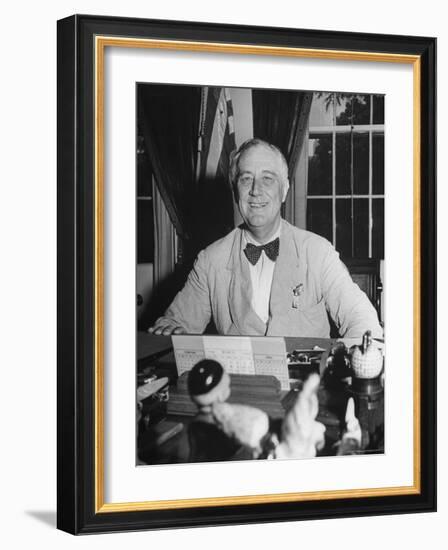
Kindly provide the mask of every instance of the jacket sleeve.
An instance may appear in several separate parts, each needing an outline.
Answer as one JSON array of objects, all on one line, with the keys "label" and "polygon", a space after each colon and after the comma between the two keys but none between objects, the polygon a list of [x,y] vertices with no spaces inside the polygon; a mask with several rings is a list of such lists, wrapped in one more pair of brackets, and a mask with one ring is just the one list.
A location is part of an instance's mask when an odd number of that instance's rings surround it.
[{"label": "jacket sleeve", "polygon": [[383,330],[379,322],[376,310],[366,295],[352,279],[346,267],[340,259],[335,249],[328,242],[326,251],[324,254],[321,273],[321,287],[327,310],[338,327],[341,336],[348,338],[357,338],[362,336],[367,330],[371,331],[373,337],[383,338]]},{"label": "jacket sleeve", "polygon": [[209,281],[211,266],[207,259],[207,255],[205,251],[201,251],[199,254],[183,288],[175,297],[172,303],[165,312],[163,316],[158,319],[155,323],[165,326],[181,326],[187,333],[196,334],[202,334],[211,319],[211,313]]}]

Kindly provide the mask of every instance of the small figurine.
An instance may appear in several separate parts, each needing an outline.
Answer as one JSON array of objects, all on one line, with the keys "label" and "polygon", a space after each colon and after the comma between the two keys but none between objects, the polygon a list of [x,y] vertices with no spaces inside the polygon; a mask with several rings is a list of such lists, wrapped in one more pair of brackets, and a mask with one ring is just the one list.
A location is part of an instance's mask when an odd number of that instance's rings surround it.
[{"label": "small figurine", "polygon": [[212,413],[217,424],[227,435],[242,445],[248,447],[252,450],[253,458],[258,458],[262,452],[262,443],[269,430],[269,417],[265,412],[257,408],[245,405],[237,404],[223,403],[217,402],[212,405]]},{"label": "small figurine", "polygon": [[351,366],[355,376],[362,379],[369,379],[379,377],[383,367],[383,356],[381,351],[373,342],[370,329],[363,336],[362,342],[361,346],[353,346],[351,349]]},{"label": "small figurine", "polygon": [[358,419],[355,415],[355,403],[353,398],[351,396],[347,403],[345,418],[345,430],[339,443],[337,444],[338,448],[337,455],[346,455],[353,454],[361,448],[362,436],[362,430]]},{"label": "small figurine", "polygon": [[197,363],[189,373],[188,386],[191,398],[197,404],[199,411],[196,420],[213,424],[232,441],[249,450],[251,459],[266,456],[270,458],[307,458],[316,456],[316,450],[323,449],[325,426],[315,420],[318,413],[318,403],[317,392],[321,378],[316,374],[310,375],[306,381],[292,408],[287,412],[278,433],[271,433],[269,416],[263,411],[247,405],[226,403],[230,393],[230,377],[218,362],[211,360],[204,360]]},{"label": "small figurine", "polygon": [[261,441],[269,431],[269,418],[266,413],[256,408],[244,405],[224,403],[230,395],[230,376],[219,363],[213,360],[205,359],[196,364],[190,372],[188,379],[188,387],[191,399],[199,408],[198,418],[203,421],[213,422],[225,434],[232,440],[239,444],[251,449],[253,458],[260,456],[262,449]]},{"label": "small figurine", "polygon": [[302,390],[293,406],[287,413],[285,417],[281,428],[280,441],[274,452],[274,458],[308,458],[316,456],[316,451],[322,449],[324,445],[324,440],[325,426],[321,423],[315,420],[318,413],[318,403],[317,392],[320,382],[320,377],[313,373],[308,378],[305,382]]}]

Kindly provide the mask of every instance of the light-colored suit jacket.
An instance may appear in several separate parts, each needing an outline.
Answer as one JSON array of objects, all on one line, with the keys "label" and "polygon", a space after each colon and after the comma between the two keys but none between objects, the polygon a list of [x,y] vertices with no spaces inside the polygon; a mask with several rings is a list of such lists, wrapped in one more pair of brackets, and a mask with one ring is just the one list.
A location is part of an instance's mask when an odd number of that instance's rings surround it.
[{"label": "light-colored suit jacket", "polygon": [[[202,333],[212,317],[219,333],[225,335],[252,335],[329,337],[330,328],[327,313],[328,312],[344,337],[359,337],[370,328],[373,336],[382,337],[383,333],[375,310],[367,297],[352,280],[339,255],[328,241],[313,233],[299,229],[282,220],[279,255],[276,261],[269,304],[270,316],[266,326],[251,307],[251,282],[248,261],[243,251],[243,231],[238,228],[200,252],[184,287],[177,295],[163,317],[157,321],[167,325],[180,325],[189,333]],[[293,289],[303,284],[301,295],[293,305]]]}]

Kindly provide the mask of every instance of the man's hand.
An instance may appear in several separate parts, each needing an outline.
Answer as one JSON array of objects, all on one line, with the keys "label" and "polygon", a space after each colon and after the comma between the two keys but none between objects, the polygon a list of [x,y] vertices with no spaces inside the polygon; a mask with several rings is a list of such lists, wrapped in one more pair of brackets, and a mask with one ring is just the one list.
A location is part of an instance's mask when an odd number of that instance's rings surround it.
[{"label": "man's hand", "polygon": [[153,326],[148,329],[148,333],[158,335],[168,336],[172,335],[181,334],[185,334],[186,330],[181,326],[173,322],[171,322],[166,319],[158,319]]}]

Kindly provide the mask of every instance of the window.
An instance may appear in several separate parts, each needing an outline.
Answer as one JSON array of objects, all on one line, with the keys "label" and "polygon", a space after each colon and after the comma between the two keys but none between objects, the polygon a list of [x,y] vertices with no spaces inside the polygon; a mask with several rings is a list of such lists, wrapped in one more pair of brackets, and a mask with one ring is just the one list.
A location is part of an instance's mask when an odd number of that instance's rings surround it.
[{"label": "window", "polygon": [[384,258],[384,95],[314,92],[309,121],[308,156],[307,214],[307,228],[329,239],[344,258]]}]

